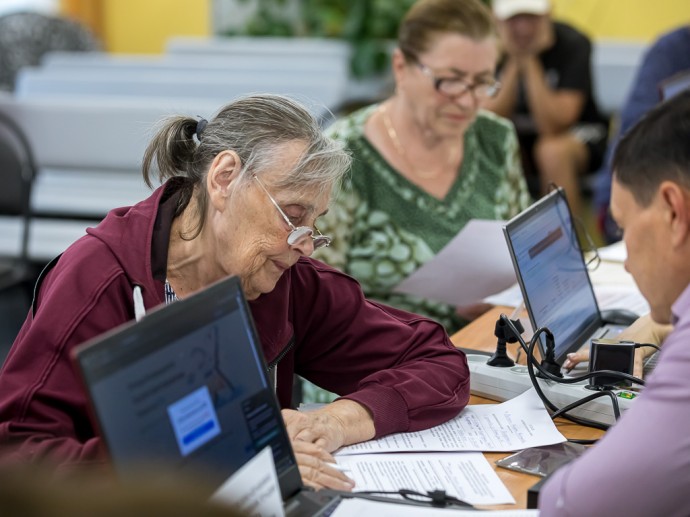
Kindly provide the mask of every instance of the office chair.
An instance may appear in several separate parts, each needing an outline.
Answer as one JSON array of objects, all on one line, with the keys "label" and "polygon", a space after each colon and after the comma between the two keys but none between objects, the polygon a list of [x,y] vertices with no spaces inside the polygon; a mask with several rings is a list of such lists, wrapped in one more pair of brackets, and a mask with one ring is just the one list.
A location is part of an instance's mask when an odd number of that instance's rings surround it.
[{"label": "office chair", "polygon": [[16,286],[23,286],[30,289],[33,278],[32,269],[28,253],[29,234],[31,215],[30,201],[32,184],[36,173],[36,169],[30,145],[21,128],[12,120],[4,114],[0,113],[0,215],[16,217],[21,223],[20,237],[21,241],[18,254],[0,257],[0,292]]}]

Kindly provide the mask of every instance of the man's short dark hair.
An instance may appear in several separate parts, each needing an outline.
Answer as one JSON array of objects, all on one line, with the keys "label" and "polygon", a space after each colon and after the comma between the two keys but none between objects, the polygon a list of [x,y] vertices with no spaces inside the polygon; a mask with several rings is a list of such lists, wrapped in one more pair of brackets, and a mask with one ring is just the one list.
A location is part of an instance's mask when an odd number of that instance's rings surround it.
[{"label": "man's short dark hair", "polygon": [[617,147],[613,161],[614,178],[631,192],[637,203],[644,207],[649,206],[662,181],[673,181],[690,189],[690,90],[686,90],[652,109],[622,138]]}]

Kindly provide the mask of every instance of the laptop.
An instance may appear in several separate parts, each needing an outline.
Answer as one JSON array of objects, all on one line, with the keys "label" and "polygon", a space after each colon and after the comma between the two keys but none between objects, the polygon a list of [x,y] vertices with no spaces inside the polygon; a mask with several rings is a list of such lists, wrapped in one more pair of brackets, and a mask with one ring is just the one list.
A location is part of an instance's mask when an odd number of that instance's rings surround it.
[{"label": "laptop", "polygon": [[231,277],[211,286],[202,292],[151,312],[139,322],[127,323],[76,348],[73,356],[88,393],[95,425],[100,432],[117,474],[125,476],[143,464],[160,464],[189,476],[202,471],[216,488],[268,445],[271,446],[286,514],[290,516],[327,515],[338,503],[337,495],[313,491],[303,485],[275,395],[267,376],[265,362],[251,314],[237,278]]},{"label": "laptop", "polygon": [[[555,337],[555,360],[560,366],[565,361],[567,354],[578,350],[592,339],[613,338],[626,327],[621,325],[606,324],[602,317],[593,289],[564,192],[560,188],[553,191],[506,223],[503,229],[528,314],[533,328],[548,327]],[[545,339],[543,334],[539,344],[541,353],[544,357]]]}]

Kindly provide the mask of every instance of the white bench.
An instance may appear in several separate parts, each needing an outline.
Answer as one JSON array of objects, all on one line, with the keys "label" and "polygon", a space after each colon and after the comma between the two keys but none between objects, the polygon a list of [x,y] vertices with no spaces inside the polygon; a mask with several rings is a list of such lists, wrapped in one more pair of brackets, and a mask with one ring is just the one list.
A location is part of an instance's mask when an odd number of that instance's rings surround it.
[{"label": "white bench", "polygon": [[[344,77],[347,84],[344,102],[370,102],[386,97],[394,85],[389,67],[376,77],[356,78],[350,74],[350,65],[352,50],[350,43],[341,39],[282,37],[255,37],[243,36],[221,37],[196,37],[180,36],[171,38],[166,43],[166,55],[178,57],[191,56],[207,58],[221,56],[226,59],[244,56],[255,60],[271,58],[278,59],[293,66],[294,63],[309,63],[321,70],[331,70],[329,74],[336,74],[339,78]],[[389,43],[390,52],[396,46],[392,39]]]},{"label": "white bench", "polygon": [[[291,60],[298,56],[308,62],[320,63],[324,60],[338,60],[348,64],[351,53],[348,43],[342,40],[310,38],[238,37],[214,37],[210,38],[192,37],[175,37],[167,41],[166,50],[168,55],[205,57],[212,56],[223,56],[227,58],[234,56],[290,56]],[[592,68],[594,94],[601,111],[609,116],[615,113],[621,108],[630,89],[633,79],[642,57],[648,46],[646,42],[634,40],[619,40],[601,39],[593,42]]]},{"label": "white bench", "polygon": [[327,110],[336,110],[345,97],[344,83],[327,77],[287,76],[279,78],[259,75],[239,74],[230,71],[214,72],[200,71],[192,73],[186,70],[154,70],[118,67],[105,67],[96,69],[24,68],[18,73],[15,89],[15,97],[22,99],[41,97],[77,97],[81,98],[100,96],[146,98],[171,98],[202,99],[220,106],[240,96],[255,93],[271,93],[291,96],[306,105],[321,117]]},{"label": "white bench", "polygon": [[348,61],[334,58],[320,59],[310,56],[293,56],[282,54],[230,54],[226,55],[214,53],[206,54],[165,54],[161,55],[119,54],[111,54],[100,52],[71,52],[57,51],[45,54],[41,60],[41,66],[48,69],[58,68],[67,69],[83,68],[94,69],[112,68],[141,71],[179,71],[217,73],[224,77],[237,77],[243,75],[262,77],[280,81],[285,77],[318,79],[320,77],[335,80],[346,81],[349,73]]},{"label": "white bench", "polygon": [[[87,100],[73,98],[47,99],[18,99],[9,94],[0,95],[0,110],[17,122],[27,135],[35,155],[38,171],[32,192],[31,207],[38,216],[32,222],[29,250],[31,258],[41,262],[60,252],[84,233],[85,227],[93,225],[112,208],[135,203],[150,194],[141,177],[141,162],[145,148],[153,133],[155,125],[166,116],[177,114],[201,115],[209,118],[221,106],[196,99],[116,99],[105,97]],[[0,255],[15,255],[19,249],[19,221],[13,218],[0,218]]]},{"label": "white bench", "polygon": [[266,55],[292,59],[305,59],[315,63],[331,63],[336,60],[348,62],[352,52],[350,45],[347,41],[340,39],[315,38],[277,37],[255,37],[243,36],[221,37],[200,37],[178,36],[170,38],[166,43],[165,52],[169,55],[215,55],[228,56],[232,55],[259,56]]},{"label": "white bench", "polygon": [[645,52],[648,47],[647,43],[639,41],[598,40],[593,43],[592,66],[593,92],[598,106],[603,114],[610,116],[618,112],[624,104],[630,90],[638,68]]}]

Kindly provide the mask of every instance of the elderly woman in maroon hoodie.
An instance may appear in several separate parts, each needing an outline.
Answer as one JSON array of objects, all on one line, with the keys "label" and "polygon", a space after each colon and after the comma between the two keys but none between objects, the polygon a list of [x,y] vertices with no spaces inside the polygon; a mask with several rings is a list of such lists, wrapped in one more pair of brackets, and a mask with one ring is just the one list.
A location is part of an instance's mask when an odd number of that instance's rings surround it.
[{"label": "elderly woman in maroon hoodie", "polygon": [[[53,262],[39,281],[38,295],[0,374],[0,454],[4,460],[45,459],[62,464],[104,461],[99,438],[89,422],[86,398],[68,358],[73,347],[158,305],[181,299],[228,275],[238,275],[250,304],[303,477],[310,486],[349,489],[353,486],[344,474],[326,465],[336,448],[392,433],[424,429],[452,418],[466,405],[469,395],[469,373],[464,355],[452,346],[442,326],[427,319],[366,300],[356,280],[309,257],[315,249],[331,242],[316,227],[317,218],[327,212],[331,189],[349,167],[350,158],[340,146],[322,133],[315,119],[301,105],[280,96],[260,95],[243,98],[224,107],[209,123],[186,117],[170,118],[150,143],[144,158],[143,176],[150,185],[154,167],[163,185],[145,200],[132,207],[116,209]],[[342,397],[319,410],[303,414],[289,409],[294,373]]]}]

